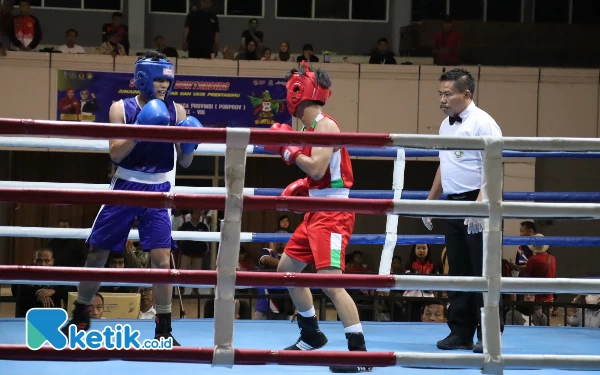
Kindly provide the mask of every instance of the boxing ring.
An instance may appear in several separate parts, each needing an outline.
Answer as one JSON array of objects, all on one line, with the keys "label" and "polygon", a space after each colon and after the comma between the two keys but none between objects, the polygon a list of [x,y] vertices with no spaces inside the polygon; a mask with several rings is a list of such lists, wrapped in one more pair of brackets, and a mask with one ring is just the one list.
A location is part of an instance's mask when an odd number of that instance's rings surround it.
[{"label": "boxing ring", "polygon": [[[197,271],[130,269],[125,270],[19,266],[0,266],[0,284],[50,283],[58,285],[76,285],[80,281],[101,281],[110,285],[146,286],[147,280],[190,287],[215,286],[215,320],[173,320],[174,333],[183,346],[160,352],[140,350],[56,350],[47,346],[33,352],[24,345],[25,321],[17,319],[0,319],[0,373],[38,373],[41,367],[46,375],[68,371],[96,373],[109,371],[120,373],[128,371],[128,361],[135,361],[136,370],[146,373],[210,371],[214,373],[246,373],[260,371],[279,373],[330,373],[324,366],[335,365],[375,366],[378,373],[428,374],[433,373],[520,373],[527,369],[545,369],[544,373],[557,373],[563,370],[600,370],[600,330],[558,327],[506,327],[504,335],[499,335],[499,317],[497,311],[501,293],[566,293],[599,294],[600,280],[580,279],[537,279],[501,278],[501,245],[506,244],[565,244],[587,246],[600,244],[600,237],[567,238],[563,237],[502,237],[502,218],[533,218],[600,219],[600,204],[586,202],[597,200],[600,194],[550,193],[502,193],[502,157],[600,157],[600,139],[457,137],[387,134],[336,134],[297,132],[292,142],[287,134],[265,130],[155,127],[150,135],[147,126],[0,119],[0,133],[6,135],[51,136],[89,139],[0,137],[0,148],[25,150],[61,150],[75,152],[107,152],[107,138],[202,143],[196,154],[225,154],[225,189],[176,187],[172,194],[112,191],[106,185],[0,182],[0,202],[16,203],[59,204],[122,204],[146,207],[216,209],[225,211],[220,233],[195,233],[173,232],[174,239],[220,242],[216,271]],[[325,350],[307,352],[278,350],[297,338],[297,325],[286,322],[234,321],[234,295],[236,287],[334,287],[380,289],[413,289],[485,292],[482,316],[484,354],[435,350],[435,342],[449,334],[445,324],[363,323],[368,352],[347,352],[341,322],[322,322],[322,329],[331,339]],[[237,272],[239,242],[286,240],[287,235],[240,233],[242,210],[336,211],[347,210],[359,213],[388,215],[385,235],[354,235],[350,243],[383,244],[379,275],[338,275]],[[247,155],[265,153],[259,145],[350,146],[352,156],[394,157],[392,191],[355,191],[349,200],[299,197],[280,197],[278,189],[251,189],[243,187]],[[398,215],[417,217],[485,217],[483,277],[389,275],[394,247],[398,244],[423,243],[443,243],[443,236],[405,236],[397,234]],[[436,155],[436,150],[482,150],[484,158],[482,189],[483,202],[423,201],[423,192],[403,192],[405,157]],[[86,238],[90,229],[2,227],[0,236]],[[151,338],[154,326],[152,321],[131,321],[132,326]],[[103,320],[93,322],[93,330],[117,322]],[[129,238],[137,238],[137,231],[132,231]]]}]

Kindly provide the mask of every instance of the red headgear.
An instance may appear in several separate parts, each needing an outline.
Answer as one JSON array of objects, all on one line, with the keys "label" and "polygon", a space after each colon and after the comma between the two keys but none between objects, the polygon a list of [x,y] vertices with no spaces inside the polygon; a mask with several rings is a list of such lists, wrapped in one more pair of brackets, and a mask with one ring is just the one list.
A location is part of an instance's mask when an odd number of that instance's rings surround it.
[{"label": "red headgear", "polygon": [[302,102],[309,100],[319,101],[325,103],[331,95],[331,89],[320,86],[317,81],[316,74],[310,70],[307,61],[302,62],[306,74],[300,74],[300,72],[294,72],[286,85],[287,93],[286,101],[291,114],[294,116],[298,105]]}]

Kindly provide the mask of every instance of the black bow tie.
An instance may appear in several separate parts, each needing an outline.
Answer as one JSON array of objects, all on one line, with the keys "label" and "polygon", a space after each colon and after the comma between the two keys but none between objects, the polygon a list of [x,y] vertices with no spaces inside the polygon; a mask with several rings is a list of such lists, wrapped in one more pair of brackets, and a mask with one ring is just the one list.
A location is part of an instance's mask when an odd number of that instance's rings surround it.
[{"label": "black bow tie", "polygon": [[456,122],[462,123],[462,119],[461,117],[457,115],[458,116],[451,116],[449,117],[449,121],[450,125],[452,125]]}]

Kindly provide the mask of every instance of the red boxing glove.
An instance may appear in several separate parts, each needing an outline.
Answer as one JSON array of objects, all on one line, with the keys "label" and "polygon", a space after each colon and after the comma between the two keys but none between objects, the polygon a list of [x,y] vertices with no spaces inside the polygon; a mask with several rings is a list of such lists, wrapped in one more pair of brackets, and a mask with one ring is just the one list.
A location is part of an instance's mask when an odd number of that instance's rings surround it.
[{"label": "red boxing glove", "polygon": [[295,181],[287,186],[282,193],[281,196],[309,196],[308,187],[308,183],[306,178],[303,179],[300,179]]},{"label": "red boxing glove", "polygon": [[[268,145],[264,147],[267,152],[275,154],[280,154],[283,160],[289,165],[294,164],[295,161],[298,155],[302,153],[303,149],[302,147],[294,146],[278,146]],[[269,130],[280,131],[293,131],[293,129],[287,124],[274,123]]]}]

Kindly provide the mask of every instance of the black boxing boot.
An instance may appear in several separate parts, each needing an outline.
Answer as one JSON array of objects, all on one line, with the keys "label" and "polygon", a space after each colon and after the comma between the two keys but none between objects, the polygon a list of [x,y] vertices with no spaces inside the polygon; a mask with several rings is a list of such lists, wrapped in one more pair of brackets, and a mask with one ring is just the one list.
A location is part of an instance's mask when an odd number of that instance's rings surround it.
[{"label": "black boxing boot", "polygon": [[90,322],[93,305],[87,305],[76,302],[74,304],[75,308],[73,310],[72,314],[72,318],[65,326],[61,328],[61,332],[69,339],[69,327],[74,324],[77,328],[77,332],[81,331],[85,331],[89,330],[90,326]]},{"label": "black boxing boot", "polygon": [[[348,349],[351,351],[367,351],[364,336],[362,332],[356,333],[347,333],[345,334],[348,341]],[[330,366],[330,371],[334,373],[355,373],[368,372],[372,371],[372,367],[360,366]]]},{"label": "black boxing boot", "polygon": [[323,348],[328,342],[328,340],[324,334],[320,331],[317,318],[315,316],[308,318],[302,316],[298,314],[297,319],[298,325],[300,329],[300,337],[294,345],[285,348],[285,350],[313,350]]},{"label": "black boxing boot", "polygon": [[156,325],[155,332],[155,339],[159,340],[162,338],[167,339],[171,338],[173,346],[181,346],[177,341],[171,334],[172,329],[171,326],[171,313],[165,313],[163,314],[156,314],[155,321]]}]

